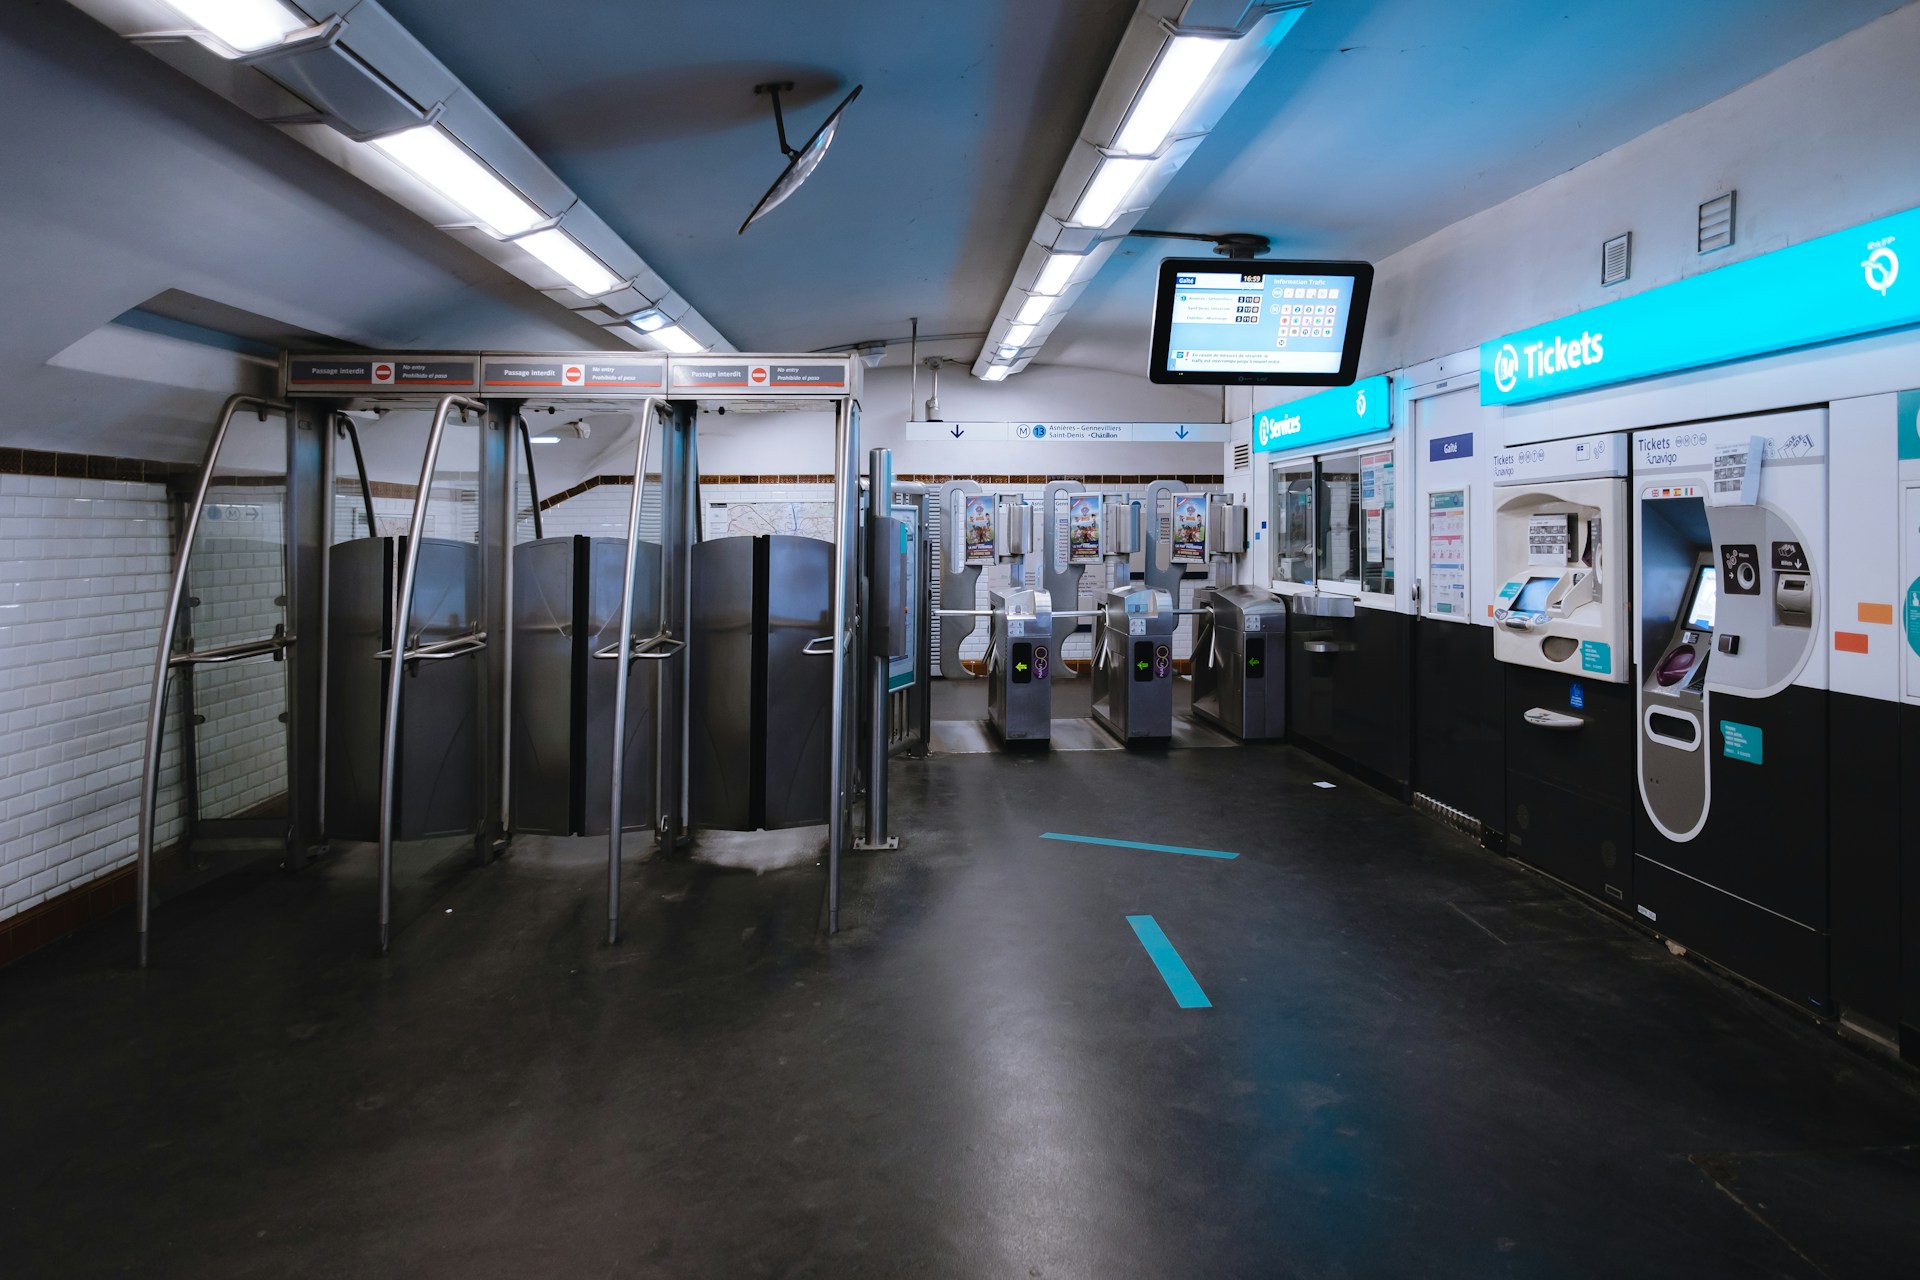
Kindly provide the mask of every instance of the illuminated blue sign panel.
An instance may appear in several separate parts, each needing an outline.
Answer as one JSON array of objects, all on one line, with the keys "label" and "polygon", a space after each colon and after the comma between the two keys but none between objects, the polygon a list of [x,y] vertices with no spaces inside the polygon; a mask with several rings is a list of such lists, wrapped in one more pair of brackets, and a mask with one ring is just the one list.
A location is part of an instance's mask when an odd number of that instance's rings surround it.
[{"label": "illuminated blue sign panel", "polygon": [[1253,444],[1258,453],[1285,450],[1363,435],[1387,432],[1391,426],[1391,384],[1388,377],[1381,375],[1360,380],[1351,386],[1314,394],[1255,414],[1253,426]]},{"label": "illuminated blue sign panel", "polygon": [[1902,274],[1900,253],[1920,250],[1920,210],[1909,211],[1742,262],[1481,344],[1480,392],[1482,404],[1516,404],[1920,323],[1920,263]]}]

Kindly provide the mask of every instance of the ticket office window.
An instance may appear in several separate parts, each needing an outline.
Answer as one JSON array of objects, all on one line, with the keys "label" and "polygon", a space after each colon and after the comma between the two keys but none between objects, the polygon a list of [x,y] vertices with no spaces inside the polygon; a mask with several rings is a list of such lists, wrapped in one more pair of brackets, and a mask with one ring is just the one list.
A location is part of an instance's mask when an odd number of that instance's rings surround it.
[{"label": "ticket office window", "polygon": [[1274,582],[1310,585],[1316,581],[1315,539],[1316,535],[1315,469],[1310,459],[1297,465],[1273,468],[1271,475],[1271,577]]},{"label": "ticket office window", "polygon": [[1395,551],[1392,450],[1354,450],[1275,466],[1271,471],[1272,581],[1315,586],[1323,590],[1390,595],[1394,591]]}]

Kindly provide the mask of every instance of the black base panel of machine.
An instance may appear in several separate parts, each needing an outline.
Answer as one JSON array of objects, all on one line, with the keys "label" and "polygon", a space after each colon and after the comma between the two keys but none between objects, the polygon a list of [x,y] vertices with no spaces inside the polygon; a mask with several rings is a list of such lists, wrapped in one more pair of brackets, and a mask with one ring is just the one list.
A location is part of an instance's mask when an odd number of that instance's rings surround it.
[{"label": "black base panel of machine", "polygon": [[1632,810],[1625,806],[1600,804],[1592,797],[1529,775],[1510,772],[1507,777],[1506,851],[1519,860],[1545,872],[1616,910],[1631,913],[1633,901]]},{"label": "black base panel of machine", "polygon": [[1856,1011],[1889,1027],[1901,1020],[1901,789],[1902,785],[1901,708],[1897,703],[1834,692],[1830,697],[1830,919],[1833,996],[1839,1009]]},{"label": "black base panel of machine", "polygon": [[1920,768],[1913,767],[1920,764],[1920,706],[1905,703],[1899,707],[1900,787],[1897,798],[1900,809],[1900,930],[1901,944],[1899,1018],[1902,1056],[1920,1066]]},{"label": "black base panel of machine", "polygon": [[[1504,695],[1504,766],[1509,776],[1526,775],[1566,791],[1630,813],[1637,803],[1635,788],[1635,697],[1631,685],[1599,682],[1529,667],[1506,665]],[[1526,721],[1526,713],[1534,707],[1582,718],[1584,725],[1572,731],[1543,728]]]},{"label": "black base panel of machine", "polygon": [[1825,1015],[1832,1014],[1827,935],[1795,923],[1640,856],[1633,867],[1633,889],[1643,921],[1686,949],[1808,1010]]},{"label": "black base panel of machine", "polygon": [[[1409,799],[1411,726],[1408,714],[1412,618],[1390,610],[1358,608],[1353,618],[1295,618],[1289,626],[1289,740],[1339,763],[1402,800]],[[1338,646],[1327,652],[1308,650],[1307,645],[1328,641]]]},{"label": "black base panel of machine", "polygon": [[1487,828],[1499,830],[1505,816],[1502,704],[1503,665],[1493,657],[1491,627],[1422,619],[1412,625],[1412,791],[1476,819]]},{"label": "black base panel of machine", "polygon": [[[1691,841],[1671,841],[1653,826],[1642,805],[1636,805],[1634,889],[1635,904],[1653,912],[1660,932],[1804,1006],[1831,1012],[1828,958],[1828,694],[1796,685],[1763,700],[1714,693],[1709,709],[1711,722],[1703,748],[1710,752],[1710,798],[1706,823]],[[1762,760],[1757,764],[1727,756],[1723,722],[1744,725]]]}]

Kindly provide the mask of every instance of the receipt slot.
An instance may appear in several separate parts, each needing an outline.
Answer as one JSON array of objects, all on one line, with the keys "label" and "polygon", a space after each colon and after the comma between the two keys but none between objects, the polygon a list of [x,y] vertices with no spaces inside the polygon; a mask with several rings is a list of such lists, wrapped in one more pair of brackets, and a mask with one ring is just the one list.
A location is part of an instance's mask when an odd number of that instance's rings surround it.
[{"label": "receipt slot", "polygon": [[1094,671],[1092,718],[1125,743],[1172,739],[1173,638],[1177,616],[1169,592],[1143,584],[1131,584],[1108,591],[1102,608]]},{"label": "receipt slot", "polygon": [[1495,595],[1486,605],[1496,659],[1503,664],[1505,846],[1511,855],[1622,911],[1630,911],[1634,806],[1634,702],[1631,686],[1628,436],[1610,433],[1497,450],[1493,458],[1493,560]]},{"label": "receipt slot", "polygon": [[1827,740],[1823,565],[1826,527],[1826,414],[1811,410],[1636,433],[1633,457],[1637,754],[1640,807],[1636,821],[1633,896],[1637,913],[1660,932],[1724,966],[1808,1007],[1827,1012]]}]

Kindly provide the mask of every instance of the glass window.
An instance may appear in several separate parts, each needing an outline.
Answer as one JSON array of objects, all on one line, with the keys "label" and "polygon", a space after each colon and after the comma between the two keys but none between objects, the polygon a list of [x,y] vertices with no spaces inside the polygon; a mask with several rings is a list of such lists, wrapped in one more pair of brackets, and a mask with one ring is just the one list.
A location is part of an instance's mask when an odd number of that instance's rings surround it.
[{"label": "glass window", "polygon": [[1315,487],[1313,465],[1307,463],[1293,468],[1274,468],[1271,473],[1270,525],[1273,531],[1271,577],[1276,582],[1309,584],[1314,581]]},{"label": "glass window", "polygon": [[1319,458],[1320,479],[1317,540],[1319,578],[1324,582],[1340,582],[1358,585],[1361,577],[1361,471],[1357,452]]}]

